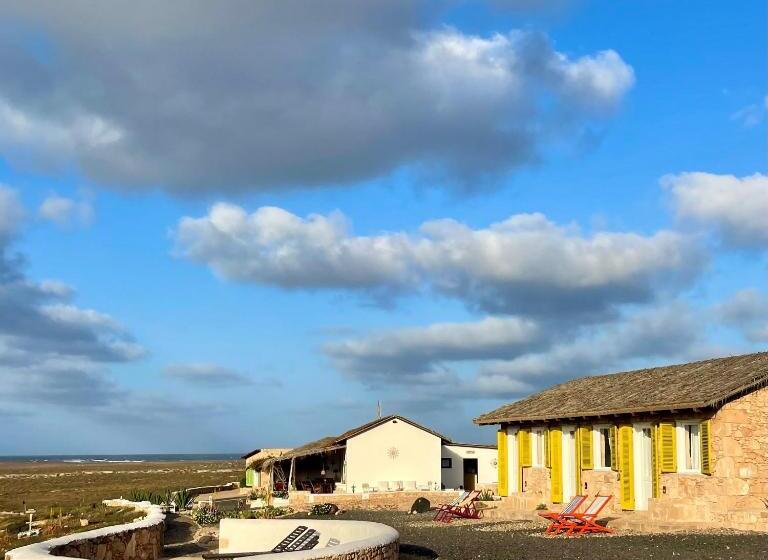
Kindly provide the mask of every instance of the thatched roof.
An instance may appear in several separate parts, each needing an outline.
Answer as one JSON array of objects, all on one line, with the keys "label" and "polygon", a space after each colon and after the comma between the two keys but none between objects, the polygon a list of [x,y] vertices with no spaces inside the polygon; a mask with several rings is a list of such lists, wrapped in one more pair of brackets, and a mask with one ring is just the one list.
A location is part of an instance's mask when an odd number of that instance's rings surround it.
[{"label": "thatched roof", "polygon": [[768,384],[768,351],[753,354],[713,359],[691,363],[646,369],[614,374],[582,377],[550,388],[476,418],[474,422],[481,425],[605,416],[638,413],[661,412],[716,408],[732,399]]},{"label": "thatched roof", "polygon": [[256,467],[273,463],[277,461],[283,461],[295,458],[324,453],[344,448],[346,445],[347,440],[388,422],[395,420],[402,421],[429,433],[441,439],[442,443],[451,443],[451,441],[446,437],[404,417],[397,415],[390,415],[372,421],[347,431],[337,436],[333,436],[325,437],[315,441],[310,442],[294,449],[278,457],[270,458],[254,463]]}]

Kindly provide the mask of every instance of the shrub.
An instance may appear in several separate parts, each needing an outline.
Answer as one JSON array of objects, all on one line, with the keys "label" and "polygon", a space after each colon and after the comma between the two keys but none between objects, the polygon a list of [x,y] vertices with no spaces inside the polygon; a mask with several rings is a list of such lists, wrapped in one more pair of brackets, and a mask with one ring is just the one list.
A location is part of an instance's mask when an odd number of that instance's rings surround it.
[{"label": "shrub", "polygon": [[494,500],[494,496],[493,492],[487,489],[482,491],[478,497],[478,501],[492,501]]},{"label": "shrub", "polygon": [[257,500],[261,499],[266,501],[268,496],[266,491],[262,489],[254,489],[250,492],[249,496],[251,500]]},{"label": "shrub", "polygon": [[192,502],[192,498],[187,488],[180,488],[175,494],[174,499],[176,506],[178,510],[184,510],[189,508]]},{"label": "shrub", "polygon": [[309,512],[309,515],[332,515],[338,512],[338,507],[334,504],[326,503],[321,504],[317,504],[313,505]]},{"label": "shrub", "polygon": [[191,514],[192,519],[199,525],[210,525],[218,523],[225,515],[215,507],[208,504],[201,504],[198,508],[194,509]]}]

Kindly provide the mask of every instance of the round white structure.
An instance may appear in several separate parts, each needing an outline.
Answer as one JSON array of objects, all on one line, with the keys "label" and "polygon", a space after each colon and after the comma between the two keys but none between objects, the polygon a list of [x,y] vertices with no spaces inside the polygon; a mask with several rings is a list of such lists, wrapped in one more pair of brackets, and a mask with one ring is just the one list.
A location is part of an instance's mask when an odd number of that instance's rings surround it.
[{"label": "round white structure", "polygon": [[334,520],[315,520],[309,519],[250,520],[238,519],[224,519],[220,521],[219,550],[220,554],[270,551],[297,527],[302,526],[316,530],[319,537],[318,545],[309,550],[264,554],[260,554],[258,558],[278,558],[286,560],[304,559],[383,560],[397,560],[399,553],[399,533],[391,527],[377,523],[358,521]]}]

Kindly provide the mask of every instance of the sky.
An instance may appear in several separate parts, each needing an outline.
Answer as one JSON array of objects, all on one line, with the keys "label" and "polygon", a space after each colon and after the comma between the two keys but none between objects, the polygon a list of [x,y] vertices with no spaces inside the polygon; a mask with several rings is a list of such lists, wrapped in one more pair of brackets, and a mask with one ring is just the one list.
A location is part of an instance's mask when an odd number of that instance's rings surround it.
[{"label": "sky", "polygon": [[403,414],[461,442],[490,442],[495,430],[471,423],[478,414],[575,377],[768,349],[768,220],[766,14],[765,2],[633,2],[549,0],[228,1],[30,2],[0,2],[0,426],[0,454],[243,452],[257,447],[291,446],[344,431],[374,418],[379,400],[384,414]]}]

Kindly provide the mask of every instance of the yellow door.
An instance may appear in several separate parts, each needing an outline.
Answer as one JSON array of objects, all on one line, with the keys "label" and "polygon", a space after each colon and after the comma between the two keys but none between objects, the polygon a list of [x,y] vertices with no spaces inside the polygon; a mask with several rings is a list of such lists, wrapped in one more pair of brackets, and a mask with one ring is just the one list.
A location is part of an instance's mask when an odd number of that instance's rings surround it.
[{"label": "yellow door", "polygon": [[550,452],[551,474],[551,501],[554,503],[562,503],[563,499],[563,484],[562,461],[562,431],[560,427],[556,427],[549,430],[550,443],[549,448]]},{"label": "yellow door", "polygon": [[634,483],[633,446],[633,435],[634,431],[631,425],[619,426],[618,432],[619,440],[619,457],[620,497],[621,506],[623,510],[635,510]]},{"label": "yellow door", "polygon": [[506,427],[503,427],[497,431],[497,446],[498,488],[498,494],[501,496],[508,496],[508,458],[507,435]]}]

